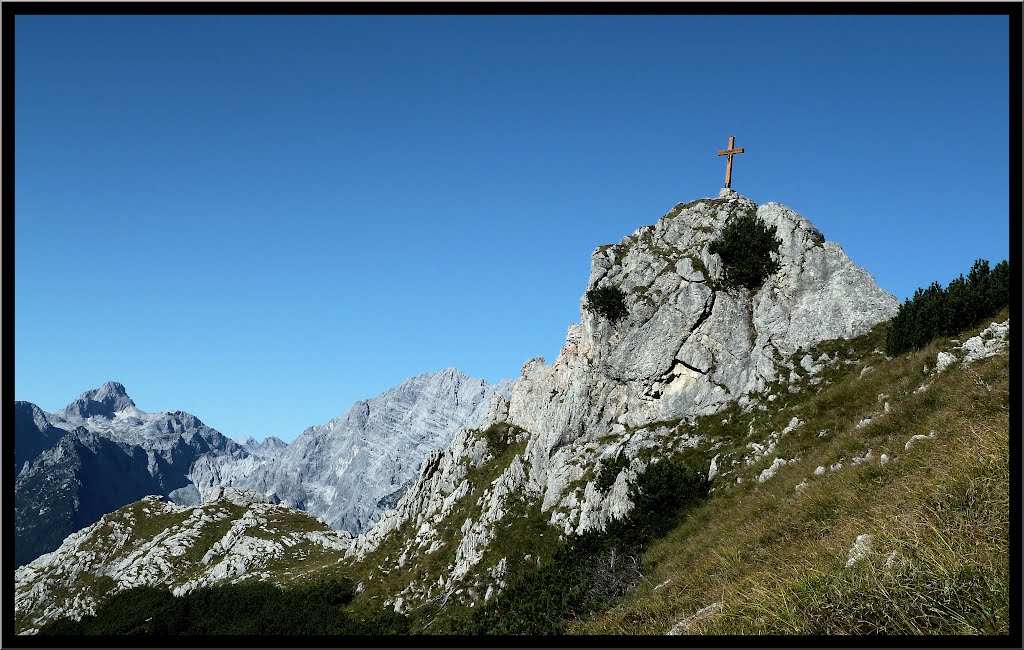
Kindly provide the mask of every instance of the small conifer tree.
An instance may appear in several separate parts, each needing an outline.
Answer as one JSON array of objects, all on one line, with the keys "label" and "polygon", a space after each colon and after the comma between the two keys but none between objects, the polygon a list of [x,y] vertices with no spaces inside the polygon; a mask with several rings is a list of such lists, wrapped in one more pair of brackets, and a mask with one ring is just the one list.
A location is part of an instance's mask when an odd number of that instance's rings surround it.
[{"label": "small conifer tree", "polygon": [[904,302],[891,322],[886,337],[886,354],[891,356],[923,347],[936,336],[954,336],[994,314],[1009,302],[1009,264],[1005,259],[990,270],[988,260],[976,260],[966,278],[962,274],[943,288],[937,281],[925,288],[918,288],[912,297]]},{"label": "small conifer tree", "polygon": [[628,313],[623,292],[618,287],[607,286],[605,287],[594,287],[587,291],[585,305],[587,309],[606,318],[613,323],[625,317]]},{"label": "small conifer tree", "polygon": [[777,230],[775,226],[769,226],[755,214],[745,213],[732,218],[724,227],[720,236],[709,244],[709,252],[719,256],[723,264],[725,286],[729,288],[737,288],[758,289],[768,277],[778,271],[780,264],[772,255],[777,255],[781,241],[776,235]]}]

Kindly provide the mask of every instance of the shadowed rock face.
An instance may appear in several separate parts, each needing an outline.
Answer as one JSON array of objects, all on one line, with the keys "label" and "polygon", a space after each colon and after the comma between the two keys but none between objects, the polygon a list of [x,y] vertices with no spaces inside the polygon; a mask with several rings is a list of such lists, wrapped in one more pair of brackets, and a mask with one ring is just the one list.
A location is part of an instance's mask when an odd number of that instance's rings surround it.
[{"label": "shadowed rock face", "polygon": [[[855,265],[836,243],[828,242],[808,220],[780,203],[759,205],[731,190],[723,190],[718,197],[678,205],[654,225],[642,227],[618,244],[600,247],[593,253],[588,288],[616,286],[624,293],[628,316],[614,322],[588,311],[581,298],[581,322],[570,325],[564,346],[553,365],[537,357],[526,362],[507,402],[496,404],[481,426],[505,421],[528,432],[525,449],[494,482],[503,493],[539,499],[552,524],[569,534],[599,527],[631,510],[626,482],[645,469],[638,451],[656,446],[664,423],[714,413],[733,401],[748,405],[748,396],[775,380],[793,352],[824,340],[856,336],[896,314],[898,300],[877,286],[870,274]],[[433,522],[465,486],[466,460],[475,465],[487,446],[468,432],[457,435],[448,449],[432,454],[415,484],[377,526],[355,541],[356,554],[364,554],[405,522],[413,522],[429,538]],[[707,249],[731,218],[752,212],[778,231],[780,268],[755,291],[723,289],[721,261]],[[463,575],[479,560],[497,522],[509,511],[493,493],[486,510],[453,541],[460,548],[449,574]],[[569,488],[604,458],[614,458],[621,450],[629,461],[609,491]],[[699,445],[699,437],[686,445]]]},{"label": "shadowed rock face", "polygon": [[445,447],[459,428],[476,426],[484,417],[495,395],[509,396],[510,382],[493,385],[466,376],[454,368],[414,377],[372,399],[358,402],[343,416],[308,429],[287,447],[276,451],[257,467],[249,468],[240,463],[209,466],[201,461],[190,475],[201,492],[218,485],[228,485],[275,496],[283,504],[302,509],[318,517],[336,529],[358,534],[376,522],[384,508],[395,503],[416,477],[423,459],[432,451]]},{"label": "shadowed rock face", "polygon": [[37,405],[23,401],[15,401],[15,471],[21,470],[25,463],[35,459],[39,454],[53,446],[61,436],[68,432],[52,425],[44,412]]}]

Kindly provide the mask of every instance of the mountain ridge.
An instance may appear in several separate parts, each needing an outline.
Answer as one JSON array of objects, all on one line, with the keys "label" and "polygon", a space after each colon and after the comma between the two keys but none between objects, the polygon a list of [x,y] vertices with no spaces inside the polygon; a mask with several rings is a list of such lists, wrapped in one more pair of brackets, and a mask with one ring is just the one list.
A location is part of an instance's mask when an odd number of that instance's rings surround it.
[{"label": "mountain ridge", "polygon": [[[100,516],[150,494],[159,494],[185,505],[197,506],[204,501],[204,491],[246,481],[244,477],[261,472],[264,465],[287,465],[289,445],[272,436],[259,443],[241,445],[206,425],[198,417],[178,409],[149,414],[138,409],[122,384],[108,381],[96,389],[85,391],[63,408],[50,415],[31,402],[16,402],[15,456],[18,472],[15,488],[16,536],[16,561],[18,566],[54,548],[70,533],[96,521]],[[423,434],[424,440],[397,440],[385,462],[394,461],[400,465],[391,494],[407,485],[425,448],[444,444],[462,417],[476,417],[485,408],[480,406],[473,412],[451,411],[447,422]],[[391,395],[403,385],[406,391],[424,388],[435,375],[441,383],[467,384],[461,396],[468,401],[489,399],[492,385],[465,376],[451,368],[409,379],[381,395]],[[359,523],[372,521],[387,495],[371,494],[352,506],[360,508]],[[336,490],[339,477],[323,476],[322,491]],[[307,497],[282,490],[294,505],[306,506]],[[324,515],[331,504],[311,502],[314,516]],[[306,430],[312,432],[329,425],[317,425]],[[360,403],[381,403],[378,397]],[[269,481],[263,491],[274,492]],[[302,474],[302,465],[291,470]],[[433,405],[444,411],[442,403]],[[507,391],[507,383],[498,388]]]}]

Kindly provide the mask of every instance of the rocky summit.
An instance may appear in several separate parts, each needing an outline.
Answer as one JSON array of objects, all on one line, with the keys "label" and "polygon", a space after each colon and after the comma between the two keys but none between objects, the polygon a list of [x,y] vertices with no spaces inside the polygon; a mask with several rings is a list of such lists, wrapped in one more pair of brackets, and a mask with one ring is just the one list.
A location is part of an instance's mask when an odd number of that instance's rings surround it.
[{"label": "rocky summit", "polygon": [[56,414],[67,421],[85,420],[94,417],[112,418],[116,413],[135,408],[135,404],[127,394],[123,385],[117,382],[107,382],[97,389],[85,392],[70,404]]},{"label": "rocky summit", "polygon": [[[749,407],[751,398],[793,365],[788,357],[821,341],[858,335],[897,313],[898,300],[877,286],[871,275],[853,263],[837,243],[830,242],[805,218],[778,202],[760,205],[727,189],[717,197],[677,205],[654,225],[641,228],[617,244],[599,247],[592,256],[588,287],[616,286],[624,293],[628,316],[614,322],[588,310],[581,299],[581,322],[569,326],[566,341],[554,364],[537,357],[526,362],[507,402],[498,399],[481,427],[504,423],[521,432],[522,454],[517,454],[481,497],[483,504],[476,519],[467,519],[450,542],[457,550],[443,581],[452,584],[473,569],[516,499],[537,499],[548,522],[565,534],[599,528],[630,510],[626,486],[645,467],[642,451],[657,446],[672,425],[717,411],[734,401]],[[440,537],[437,524],[471,488],[465,476],[493,456],[478,432],[461,431],[448,448],[430,455],[417,482],[375,528],[356,540],[357,555],[374,550],[395,531],[410,526],[418,532],[408,551]],[[721,261],[707,249],[731,218],[751,212],[778,231],[780,268],[756,291],[723,288]],[[623,453],[627,462],[609,491],[597,490],[592,479],[595,470]],[[694,447],[701,443],[700,435],[681,437],[679,447]],[[413,584],[403,599],[408,605],[419,592]]]}]

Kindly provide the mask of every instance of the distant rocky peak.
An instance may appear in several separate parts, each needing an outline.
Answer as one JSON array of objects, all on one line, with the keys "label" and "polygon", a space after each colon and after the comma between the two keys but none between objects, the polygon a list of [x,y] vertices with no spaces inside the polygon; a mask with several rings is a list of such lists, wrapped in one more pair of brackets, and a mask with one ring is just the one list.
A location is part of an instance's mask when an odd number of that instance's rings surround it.
[{"label": "distant rocky peak", "polygon": [[257,443],[254,442],[253,444],[257,444],[263,447],[272,448],[281,448],[285,447],[289,444],[276,436],[269,436],[261,442]]},{"label": "distant rocky peak", "polygon": [[97,389],[84,392],[75,400],[58,413],[64,417],[75,417],[85,419],[91,417],[113,417],[116,412],[135,407],[135,403],[127,394],[123,385],[113,381],[105,383]]},{"label": "distant rocky peak", "polygon": [[45,431],[50,425],[50,423],[46,416],[45,412],[40,409],[37,405],[27,402],[16,402],[16,407],[23,404],[28,408],[34,424],[38,430]]},{"label": "distant rocky peak", "polygon": [[253,435],[245,435],[234,438],[234,441],[243,447],[249,454],[262,458],[271,457],[287,447],[289,444],[274,436],[267,436],[263,441],[257,440]]}]

